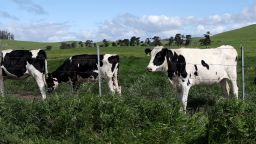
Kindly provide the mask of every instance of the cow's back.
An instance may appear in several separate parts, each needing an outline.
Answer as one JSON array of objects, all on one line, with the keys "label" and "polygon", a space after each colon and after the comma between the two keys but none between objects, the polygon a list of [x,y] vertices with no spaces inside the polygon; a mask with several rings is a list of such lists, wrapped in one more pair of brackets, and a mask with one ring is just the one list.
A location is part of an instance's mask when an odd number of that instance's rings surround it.
[{"label": "cow's back", "polygon": [[[229,63],[230,64],[236,64],[237,57],[237,53],[235,49],[232,46],[226,45],[215,48],[203,49],[186,48],[182,48],[174,50],[176,52],[180,55],[184,56],[187,64],[193,64],[191,65],[197,64],[201,64],[202,59],[203,60],[209,64],[214,65],[225,65]],[[224,62],[226,63],[223,63]]]},{"label": "cow's back", "polygon": [[203,49],[190,49],[186,48],[176,49],[175,52],[176,52],[180,55],[184,56],[186,64],[186,71],[192,80],[196,84],[209,84],[218,82],[222,79],[224,78],[228,78],[232,72],[232,71],[236,71],[237,59],[237,53],[235,49],[231,46],[222,46],[217,48]]}]

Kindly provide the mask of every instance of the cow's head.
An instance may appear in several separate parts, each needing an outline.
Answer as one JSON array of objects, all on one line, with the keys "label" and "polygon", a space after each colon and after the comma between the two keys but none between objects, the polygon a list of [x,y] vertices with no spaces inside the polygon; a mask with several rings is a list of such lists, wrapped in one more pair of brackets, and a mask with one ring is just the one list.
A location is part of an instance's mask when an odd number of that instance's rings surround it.
[{"label": "cow's head", "polygon": [[53,74],[48,74],[48,76],[46,80],[47,86],[47,92],[51,93],[52,91],[56,89],[59,83],[58,82],[57,78],[55,78],[51,75]]},{"label": "cow's head", "polygon": [[157,46],[152,49],[152,50],[148,48],[144,50],[146,54],[151,56],[150,62],[149,63],[147,67],[147,70],[151,72],[158,71],[166,71],[168,69],[167,64],[166,56],[168,51],[168,49],[163,47],[164,46]]}]

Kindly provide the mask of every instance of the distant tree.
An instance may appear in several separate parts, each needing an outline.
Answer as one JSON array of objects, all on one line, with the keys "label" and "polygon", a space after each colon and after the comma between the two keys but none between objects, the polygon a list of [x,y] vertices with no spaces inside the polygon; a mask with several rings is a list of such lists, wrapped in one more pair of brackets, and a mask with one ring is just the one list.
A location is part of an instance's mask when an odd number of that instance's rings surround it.
[{"label": "distant tree", "polygon": [[200,45],[205,46],[207,46],[211,44],[210,33],[208,30],[205,35],[204,33],[204,39],[200,39],[200,41],[199,39]]},{"label": "distant tree", "polygon": [[71,48],[76,48],[77,46],[77,41],[76,43],[75,41],[71,43]]},{"label": "distant tree", "polygon": [[185,46],[187,46],[191,43],[192,37],[191,35],[186,35],[185,40]]},{"label": "distant tree", "polygon": [[162,44],[159,36],[155,36],[152,38],[153,40],[152,44],[153,42],[153,46],[161,46]]},{"label": "distant tree", "polygon": [[77,43],[81,46],[79,47],[83,47],[84,46],[82,41],[80,41]]},{"label": "distant tree", "polygon": [[85,47],[93,47],[93,41],[91,40],[86,40],[85,45]]},{"label": "distant tree", "polygon": [[168,45],[171,46],[174,42],[174,37],[171,36],[168,40]]},{"label": "distant tree", "polygon": [[140,45],[140,37],[136,37],[135,43],[136,45]]},{"label": "distant tree", "polygon": [[148,47],[151,43],[150,38],[146,38],[144,43],[148,45]]},{"label": "distant tree", "polygon": [[102,43],[103,41],[103,46],[106,47],[110,46],[109,45],[109,41],[106,40],[106,39],[103,39]]},{"label": "distant tree", "polygon": [[182,37],[182,35],[178,33],[178,34],[175,35],[174,40],[174,41],[177,46],[181,46],[183,42]]},{"label": "distant tree", "polygon": [[46,48],[46,50],[51,50],[52,48],[52,46],[51,45],[47,45]]},{"label": "distant tree", "polygon": [[140,37],[133,36],[132,38],[131,36],[130,42],[130,46],[136,46],[140,44]]},{"label": "distant tree", "polygon": [[66,49],[75,48],[75,44],[71,43],[71,44],[64,42],[62,42],[60,46],[60,49]]},{"label": "distant tree", "polygon": [[5,30],[0,30],[0,39],[14,40],[14,34],[11,33]]},{"label": "distant tree", "polygon": [[118,46],[117,45],[117,43],[116,42],[112,42],[111,46],[112,45],[114,47]]},{"label": "distant tree", "polygon": [[60,49],[66,49],[67,47],[67,43],[66,42],[62,42],[60,46]]}]

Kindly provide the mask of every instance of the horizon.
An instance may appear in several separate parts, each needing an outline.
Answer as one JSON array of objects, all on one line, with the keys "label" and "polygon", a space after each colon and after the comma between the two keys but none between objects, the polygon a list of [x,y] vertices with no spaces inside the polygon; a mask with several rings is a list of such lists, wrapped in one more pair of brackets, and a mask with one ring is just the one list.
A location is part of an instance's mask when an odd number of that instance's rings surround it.
[{"label": "horizon", "polygon": [[22,41],[45,42],[78,41],[84,41],[88,40],[99,41],[106,39],[110,41],[115,41],[119,39],[129,38],[133,36],[140,37],[143,41],[145,38],[157,36],[164,39],[173,36],[178,33],[185,35],[192,35],[192,37],[202,37],[208,30],[213,35],[250,25],[256,23],[256,0],[247,0],[232,3],[232,8],[230,5],[230,1],[226,0],[223,1],[219,0],[206,2],[201,0],[195,2],[183,0],[179,1],[173,1],[161,0],[157,2],[143,0],[139,1],[132,0],[128,1],[118,0],[101,1],[97,0],[93,1],[86,1],[78,0],[74,2],[66,0],[60,1],[36,0],[0,0],[1,4],[0,9],[0,30],[6,30],[14,34],[15,40]]}]

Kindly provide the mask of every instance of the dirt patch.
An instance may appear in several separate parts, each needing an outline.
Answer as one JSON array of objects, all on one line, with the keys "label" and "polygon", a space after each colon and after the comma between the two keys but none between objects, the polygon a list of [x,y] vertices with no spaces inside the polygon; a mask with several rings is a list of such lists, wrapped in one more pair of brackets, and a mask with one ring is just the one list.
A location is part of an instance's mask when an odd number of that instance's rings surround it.
[{"label": "dirt patch", "polygon": [[40,95],[36,95],[35,93],[27,91],[19,91],[19,93],[7,94],[8,97],[8,95],[13,96],[21,99],[34,100],[41,100],[42,98],[42,96]]}]

